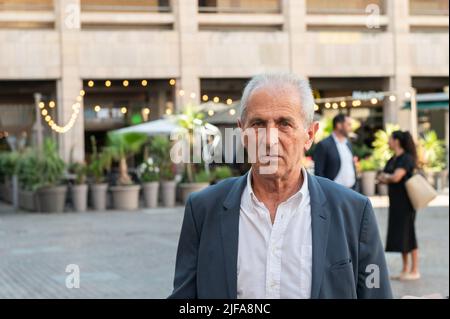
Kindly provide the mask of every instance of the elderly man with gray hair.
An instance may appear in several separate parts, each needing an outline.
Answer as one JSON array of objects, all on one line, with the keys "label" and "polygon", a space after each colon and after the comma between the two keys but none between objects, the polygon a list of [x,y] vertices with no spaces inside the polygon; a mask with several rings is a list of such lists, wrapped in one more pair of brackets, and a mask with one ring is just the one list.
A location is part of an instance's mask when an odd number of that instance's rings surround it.
[{"label": "elderly man with gray hair", "polygon": [[253,78],[244,89],[238,125],[242,132],[244,147],[255,151],[248,155],[252,163],[251,168],[244,176],[228,179],[191,195],[187,202],[178,247],[173,291],[169,298],[271,299],[338,298],[392,298],[387,267],[374,213],[369,199],[325,178],[309,175],[302,166],[302,158],[313,142],[318,126],[318,122],[313,122],[314,102],[309,82],[291,73],[261,74]]}]

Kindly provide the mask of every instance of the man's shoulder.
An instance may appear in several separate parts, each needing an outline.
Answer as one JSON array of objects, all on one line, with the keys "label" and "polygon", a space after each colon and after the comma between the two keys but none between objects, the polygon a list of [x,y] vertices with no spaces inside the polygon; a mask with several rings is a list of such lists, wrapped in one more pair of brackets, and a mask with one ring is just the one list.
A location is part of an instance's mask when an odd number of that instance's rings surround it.
[{"label": "man's shoulder", "polygon": [[365,205],[369,199],[365,196],[353,190],[343,186],[327,178],[322,177],[318,176],[311,176],[316,179],[328,201],[335,203],[344,203],[348,202],[353,203],[359,203]]},{"label": "man's shoulder", "polygon": [[318,145],[322,146],[327,147],[332,143],[334,143],[334,139],[333,139],[332,135],[329,135],[329,136],[321,140],[317,145]]},{"label": "man's shoulder", "polygon": [[200,191],[190,194],[190,200],[194,205],[198,203],[206,204],[210,203],[213,204],[219,201],[223,201],[229,193],[235,184],[242,176],[236,177],[227,178],[215,184],[209,186]]}]

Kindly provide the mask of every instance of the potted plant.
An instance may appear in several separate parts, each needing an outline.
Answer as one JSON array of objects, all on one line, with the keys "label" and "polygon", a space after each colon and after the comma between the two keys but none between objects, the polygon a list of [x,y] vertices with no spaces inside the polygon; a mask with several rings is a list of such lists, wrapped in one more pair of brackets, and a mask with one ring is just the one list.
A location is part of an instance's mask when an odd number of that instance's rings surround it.
[{"label": "potted plant", "polygon": [[217,183],[223,180],[233,176],[233,173],[230,167],[225,165],[223,165],[215,167],[213,174],[214,178],[214,182]]},{"label": "potted plant", "polygon": [[139,176],[142,183],[142,189],[144,201],[144,206],[147,208],[153,208],[157,207],[158,203],[159,178],[159,169],[154,163],[153,158],[150,157],[142,163],[139,167]]},{"label": "potted plant", "polygon": [[92,179],[90,186],[90,190],[91,204],[95,210],[105,210],[107,205],[107,191],[108,185],[105,181],[105,171],[109,170],[111,166],[111,158],[109,152],[98,152],[95,136],[91,136],[92,153],[89,165],[88,164],[87,170]]},{"label": "potted plant", "polygon": [[11,203],[13,194],[12,193],[12,180],[11,180],[13,176],[16,172],[17,164],[18,159],[19,161],[19,153],[15,152],[2,152],[0,155],[0,189],[2,197],[5,201]]},{"label": "potted plant", "polygon": [[139,197],[140,185],[135,184],[132,180],[128,172],[128,166],[127,161],[128,157],[132,156],[139,152],[144,144],[147,140],[147,136],[145,134],[132,132],[126,133],[117,133],[113,132],[108,134],[108,145],[107,149],[112,158],[113,159],[119,162],[119,175],[117,179],[116,185],[110,188],[112,193],[113,201],[113,205],[115,209],[124,210],[136,210],[139,206]]},{"label": "potted plant", "polygon": [[[394,131],[400,130],[400,125],[388,123],[385,130],[378,130],[375,134],[375,138],[372,143],[373,149],[373,155],[374,159],[378,164],[378,169],[383,169],[388,161],[394,154],[390,148],[388,143],[391,135]],[[378,194],[384,196],[388,194],[388,184],[378,183],[376,185]]]},{"label": "potted plant", "polygon": [[79,162],[71,164],[69,171],[74,174],[75,174],[75,178],[74,183],[71,187],[71,194],[72,202],[74,210],[78,212],[82,211],[86,211],[87,205],[87,201],[88,187],[86,181],[86,176],[87,168],[85,163],[80,163]]},{"label": "potted plant", "polygon": [[445,141],[439,139],[435,131],[428,131],[420,138],[418,147],[419,151],[419,160],[428,181],[437,188],[442,187],[442,180],[445,180],[446,174],[446,160]]},{"label": "potted plant", "polygon": [[44,143],[42,151],[37,151],[37,165],[36,170],[39,174],[39,181],[37,185],[37,196],[38,210],[42,212],[62,212],[64,211],[67,188],[66,185],[62,185],[65,169],[65,164],[61,157],[59,156],[56,143],[50,139],[46,139]]},{"label": "potted plant", "polygon": [[38,210],[38,207],[36,191],[39,186],[40,180],[40,173],[38,170],[39,162],[38,164],[39,157],[36,150],[32,149],[27,149],[22,153],[18,159],[17,164],[17,172],[19,183],[19,199],[20,207],[27,210],[32,211]]},{"label": "potted plant", "polygon": [[156,165],[159,169],[160,187],[162,203],[164,207],[174,207],[176,200],[176,186],[174,166],[171,160],[170,155],[171,143],[168,137],[161,136],[156,136],[151,139],[150,148],[150,153],[154,159]]},{"label": "potted plant", "polygon": [[364,195],[369,196],[373,196],[375,193],[376,178],[378,167],[379,167],[377,162],[372,155],[366,158],[359,161],[359,168],[362,173],[361,180],[362,191]]},{"label": "potted plant", "polygon": [[193,158],[187,163],[185,163],[185,170],[182,183],[180,183],[181,195],[183,202],[186,202],[189,195],[193,192],[199,191],[209,186],[213,178],[209,171],[208,165],[204,163],[202,158],[196,158],[200,155],[193,150],[197,146],[203,152],[203,145],[193,145],[197,142],[202,142],[193,135],[198,133],[202,126],[207,124],[202,120],[204,114],[196,111],[192,105],[187,105],[179,117],[178,124],[184,128],[186,133],[185,136],[187,144],[189,148],[189,154],[193,154]]}]

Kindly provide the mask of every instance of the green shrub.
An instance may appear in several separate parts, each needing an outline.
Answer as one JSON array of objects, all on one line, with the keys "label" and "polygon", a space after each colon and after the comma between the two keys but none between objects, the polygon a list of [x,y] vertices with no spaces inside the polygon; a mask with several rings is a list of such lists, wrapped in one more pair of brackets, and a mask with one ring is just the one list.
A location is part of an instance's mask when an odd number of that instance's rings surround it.
[{"label": "green shrub", "polygon": [[423,167],[425,171],[436,172],[442,171],[446,166],[446,158],[445,141],[439,139],[435,131],[430,131],[425,133],[423,137],[419,141],[420,157]]},{"label": "green shrub", "polygon": [[171,142],[168,137],[162,136],[155,136],[151,138],[149,149],[151,157],[153,158],[156,165],[159,169],[159,174],[162,180],[173,180],[175,176],[174,167],[170,157]]},{"label": "green shrub", "polygon": [[141,164],[138,169],[138,171],[141,182],[145,183],[150,182],[158,181],[159,179],[159,169],[155,164],[152,158],[149,158]]},{"label": "green shrub", "polygon": [[362,172],[373,171],[377,171],[379,168],[378,162],[376,160],[373,156],[370,156],[370,157],[360,160],[359,164]]},{"label": "green shrub", "polygon": [[219,166],[214,169],[214,176],[216,180],[220,180],[228,178],[233,176],[233,173],[230,167],[228,166],[222,165],[224,166]]}]

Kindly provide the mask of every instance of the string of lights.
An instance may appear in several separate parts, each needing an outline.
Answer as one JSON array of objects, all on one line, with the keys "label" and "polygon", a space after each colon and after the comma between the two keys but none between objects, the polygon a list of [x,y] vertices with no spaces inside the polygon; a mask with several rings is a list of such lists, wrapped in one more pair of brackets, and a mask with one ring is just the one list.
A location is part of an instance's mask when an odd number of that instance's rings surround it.
[{"label": "string of lights", "polygon": [[[383,92],[373,92],[364,98],[356,98],[353,96],[336,97],[326,98],[321,98],[315,99],[315,105],[314,110],[319,112],[321,103],[325,109],[335,109],[351,107],[355,108],[360,107],[363,103],[363,101],[369,101],[371,105],[376,105],[381,102],[386,98],[388,98],[390,102],[395,102],[400,94],[396,92],[385,91]],[[404,94],[405,99],[411,99],[411,92],[407,91]]]},{"label": "string of lights", "polygon": [[[390,102],[395,102],[398,98],[399,93],[386,91],[387,92],[372,92],[373,96],[368,96],[364,98],[356,98],[352,96],[321,98],[315,99],[314,111],[320,111],[321,105],[326,109],[333,109],[333,110],[349,108],[356,108],[362,106],[363,101],[369,101],[371,105],[376,105],[387,97]],[[53,101],[49,101],[47,105],[42,100],[39,104],[41,116],[50,128],[57,133],[64,134],[72,129],[80,113],[81,103],[86,93],[84,90],[81,90],[79,95],[77,96],[76,101],[72,106],[72,113],[68,122],[63,125],[57,124],[50,114],[50,109],[54,109],[57,104]],[[220,97],[216,96],[210,98],[206,93],[200,98],[204,103],[211,102],[217,104],[221,102]],[[142,116],[148,119],[150,112],[150,108],[146,107],[142,109]],[[173,106],[166,108],[165,112],[166,116],[174,113]],[[94,80],[90,80],[86,83],[89,88],[93,88],[96,84]],[[224,104],[231,106],[234,101],[230,98],[224,99]],[[112,80],[105,80],[103,83],[105,87],[112,87]],[[129,87],[131,81],[127,80],[122,80],[122,87]],[[231,107],[228,111],[230,116],[234,116],[236,113],[235,107]],[[186,95],[186,91],[182,89],[178,89],[178,94],[181,98]],[[147,87],[150,83],[144,79],[139,81],[143,87]],[[176,86],[176,79],[169,79],[169,86]],[[129,111],[124,105],[120,110],[121,114],[125,114]],[[216,112],[212,109],[205,111],[209,116],[213,116]],[[403,94],[406,99],[411,98],[411,92],[408,91]],[[101,106],[95,104],[94,109],[95,112],[100,112]],[[192,100],[196,98],[196,94],[192,91],[189,96]]]},{"label": "string of lights", "polygon": [[53,101],[48,101],[48,110],[44,101],[39,102],[39,107],[41,116],[47,124],[54,132],[62,134],[66,133],[71,130],[75,123],[80,113],[81,103],[85,94],[85,90],[81,90],[79,95],[77,96],[76,101],[72,106],[72,112],[69,121],[63,125],[57,124],[50,114],[49,109],[54,109],[57,104]]}]

